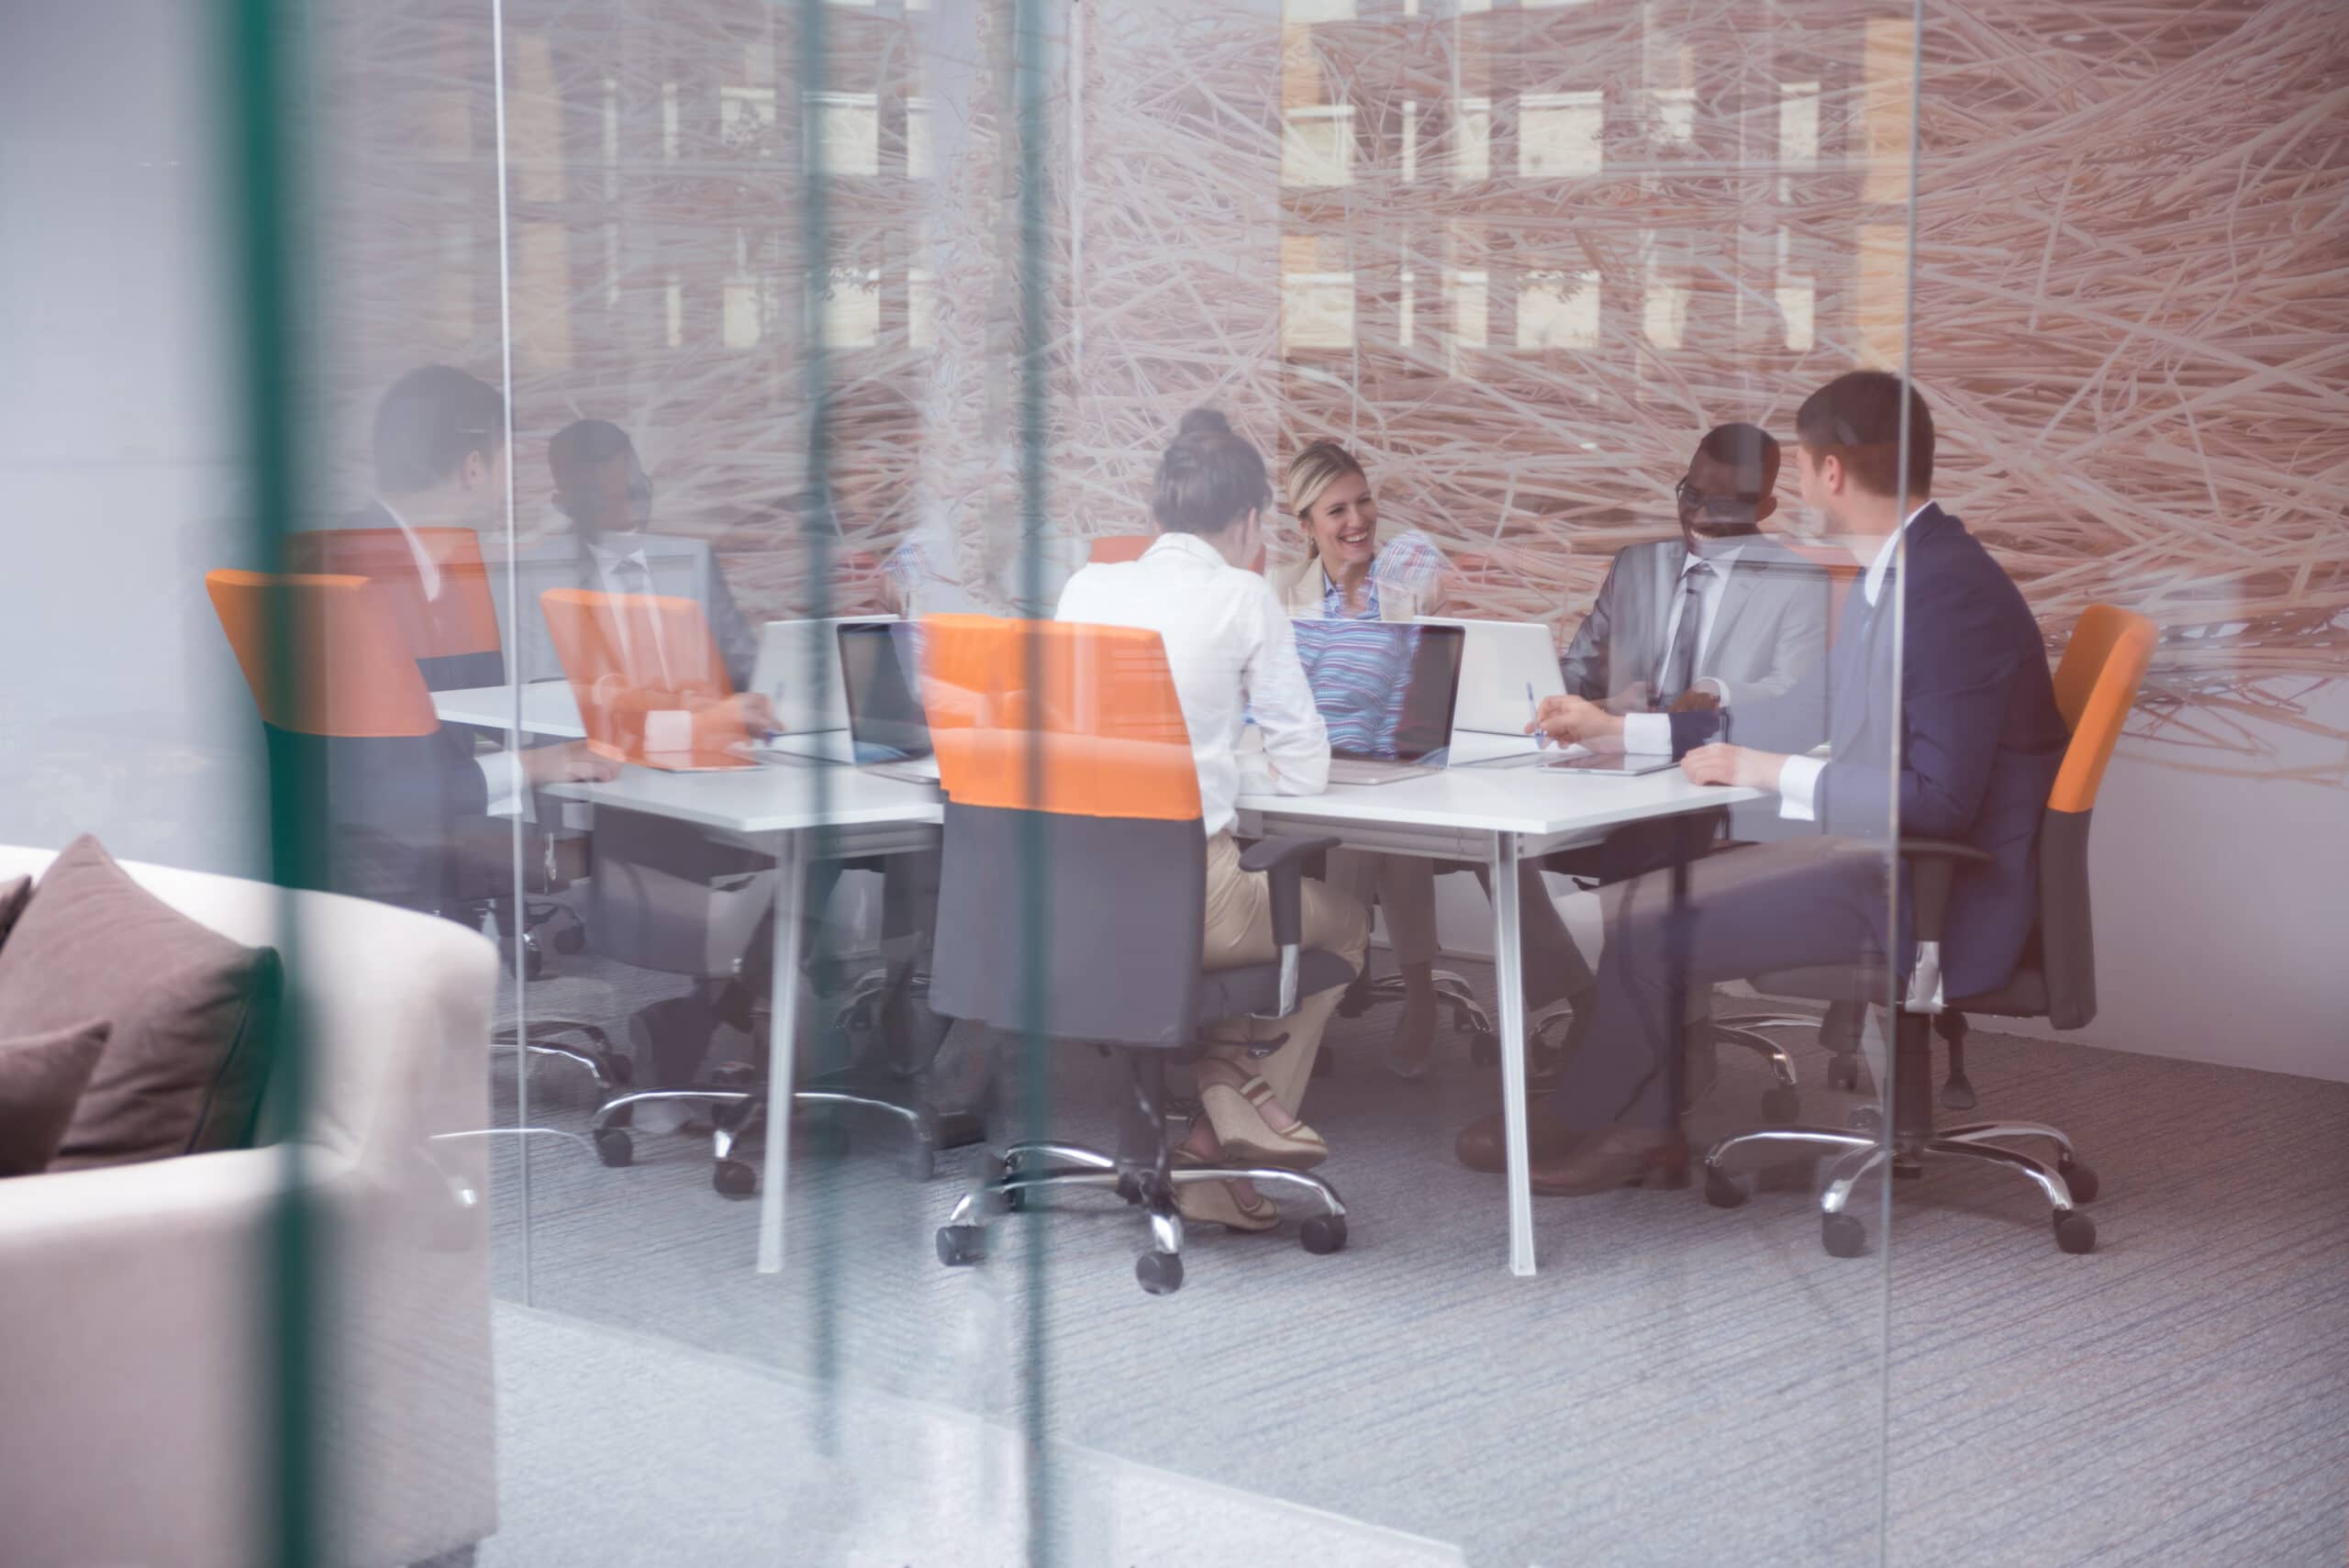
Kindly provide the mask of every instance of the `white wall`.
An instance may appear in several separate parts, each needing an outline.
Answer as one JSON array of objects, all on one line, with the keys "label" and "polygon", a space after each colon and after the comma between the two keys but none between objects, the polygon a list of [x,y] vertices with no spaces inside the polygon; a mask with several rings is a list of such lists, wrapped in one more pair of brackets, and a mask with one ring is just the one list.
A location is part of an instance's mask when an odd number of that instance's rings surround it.
[{"label": "white wall", "polygon": [[0,841],[54,845],[89,828],[120,854],[210,869],[255,870],[258,732],[250,702],[202,591],[201,573],[235,550],[240,473],[234,433],[238,392],[215,229],[228,206],[209,107],[212,7],[168,0],[78,0],[75,5],[10,5],[0,62],[0,479],[6,584],[0,646]]}]

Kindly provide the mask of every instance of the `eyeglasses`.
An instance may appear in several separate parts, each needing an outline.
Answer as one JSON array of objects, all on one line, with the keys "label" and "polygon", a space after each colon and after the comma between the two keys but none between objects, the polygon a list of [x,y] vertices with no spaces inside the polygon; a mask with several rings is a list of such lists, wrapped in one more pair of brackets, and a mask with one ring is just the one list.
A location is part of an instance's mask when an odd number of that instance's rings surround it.
[{"label": "eyeglasses", "polygon": [[1758,506],[1763,497],[1761,493],[1720,493],[1709,495],[1698,489],[1684,477],[1675,483],[1674,493],[1680,509],[1685,513],[1706,512],[1722,515],[1749,511]]}]

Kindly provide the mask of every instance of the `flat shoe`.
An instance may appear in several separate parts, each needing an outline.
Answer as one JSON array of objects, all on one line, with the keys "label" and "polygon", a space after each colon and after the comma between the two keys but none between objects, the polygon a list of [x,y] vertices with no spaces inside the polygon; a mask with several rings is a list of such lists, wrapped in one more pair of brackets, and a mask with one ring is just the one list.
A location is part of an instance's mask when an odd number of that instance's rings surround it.
[{"label": "flat shoe", "polygon": [[[1252,1207],[1241,1205],[1229,1180],[1179,1183],[1173,1186],[1177,1210],[1188,1223],[1214,1223],[1230,1230],[1254,1233],[1275,1229],[1280,1220],[1277,1205],[1259,1195]],[[1204,1168],[1206,1162],[1185,1151],[1178,1151],[1170,1162],[1175,1170]]]},{"label": "flat shoe", "polygon": [[1238,1088],[1219,1081],[1202,1082],[1199,1101],[1226,1155],[1235,1163],[1263,1163],[1299,1171],[1311,1169],[1328,1158],[1328,1147],[1319,1134],[1300,1121],[1286,1133],[1275,1130],[1260,1106],[1273,1093],[1262,1077],[1249,1076]]}]

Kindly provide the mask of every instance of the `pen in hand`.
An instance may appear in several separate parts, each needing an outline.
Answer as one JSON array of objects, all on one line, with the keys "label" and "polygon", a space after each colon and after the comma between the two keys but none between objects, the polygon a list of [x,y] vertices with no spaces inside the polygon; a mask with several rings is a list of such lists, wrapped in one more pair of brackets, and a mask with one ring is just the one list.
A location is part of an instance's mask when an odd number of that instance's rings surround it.
[{"label": "pen in hand", "polygon": [[1540,703],[1536,696],[1532,684],[1529,681],[1526,684],[1526,692],[1532,726],[1531,731],[1536,740],[1537,750],[1545,749],[1551,742],[1546,731],[1540,727],[1539,718]]}]

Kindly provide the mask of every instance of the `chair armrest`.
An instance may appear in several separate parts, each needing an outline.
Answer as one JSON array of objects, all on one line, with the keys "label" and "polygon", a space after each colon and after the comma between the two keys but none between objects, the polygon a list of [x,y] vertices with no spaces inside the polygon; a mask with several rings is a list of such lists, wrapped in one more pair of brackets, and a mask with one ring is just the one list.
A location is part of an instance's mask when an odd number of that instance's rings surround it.
[{"label": "chair armrest", "polygon": [[1973,846],[1950,840],[1904,837],[1898,842],[1898,852],[1909,863],[1916,939],[1920,942],[1937,942],[1942,940],[1949,896],[1955,873],[1961,864],[1994,865],[1994,857]]},{"label": "chair armrest", "polygon": [[1339,839],[1324,836],[1281,835],[1257,840],[1241,851],[1240,863],[1242,871],[1266,873],[1270,893],[1274,940],[1278,947],[1293,948],[1301,941],[1301,883],[1305,859],[1341,846]]}]

